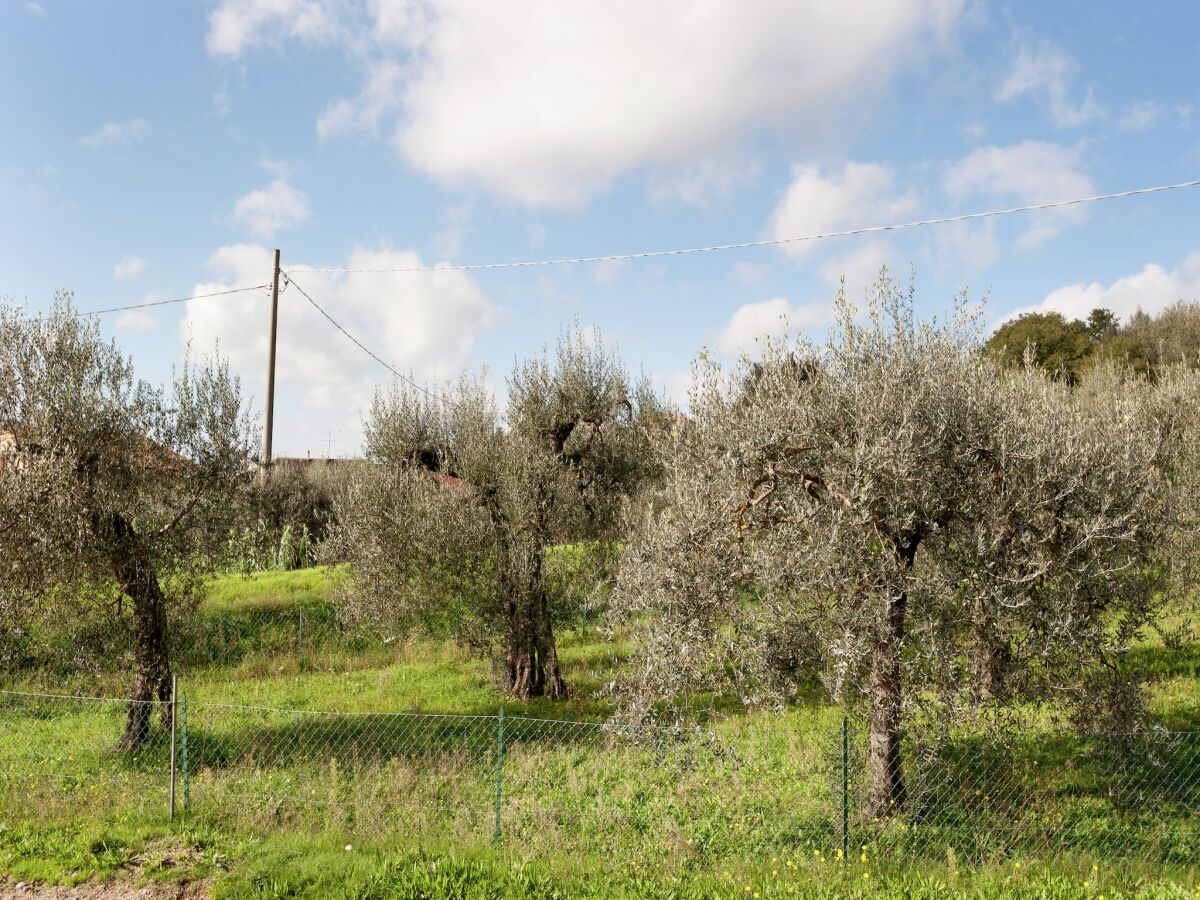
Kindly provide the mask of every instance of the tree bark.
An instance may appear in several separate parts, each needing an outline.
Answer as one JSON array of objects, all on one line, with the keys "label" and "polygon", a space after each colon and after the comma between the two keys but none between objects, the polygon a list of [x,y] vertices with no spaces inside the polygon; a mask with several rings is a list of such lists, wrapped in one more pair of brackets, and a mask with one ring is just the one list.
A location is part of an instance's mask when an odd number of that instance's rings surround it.
[{"label": "tree bark", "polygon": [[[869,722],[867,771],[868,785],[865,811],[868,818],[878,820],[893,816],[905,806],[907,797],[902,761],[902,654],[905,632],[907,589],[902,587],[888,599],[883,624],[873,651],[870,678],[871,709]],[[904,566],[905,578],[911,571],[918,543],[914,540],[899,545],[899,554]]]},{"label": "tree bark", "polygon": [[568,695],[568,689],[558,661],[554,636],[544,589],[539,586],[525,592],[509,604],[509,628],[505,678],[507,690],[514,698],[523,699],[538,697],[561,699]]},{"label": "tree bark", "polygon": [[160,711],[164,727],[169,727],[171,686],[168,652],[165,599],[153,566],[138,546],[137,536],[131,524],[119,515],[112,515],[111,525],[116,539],[112,562],[114,575],[122,590],[132,600],[134,615],[133,639],[135,662],[135,679],[125,726],[117,748],[124,750],[136,749],[146,741],[150,733],[152,712],[156,700],[161,704]]},{"label": "tree bark", "polygon": [[995,619],[988,610],[984,609],[980,619],[976,626],[976,639],[971,658],[972,698],[977,703],[1003,699],[1006,673],[1011,660],[1011,650],[1006,642],[995,640]]}]

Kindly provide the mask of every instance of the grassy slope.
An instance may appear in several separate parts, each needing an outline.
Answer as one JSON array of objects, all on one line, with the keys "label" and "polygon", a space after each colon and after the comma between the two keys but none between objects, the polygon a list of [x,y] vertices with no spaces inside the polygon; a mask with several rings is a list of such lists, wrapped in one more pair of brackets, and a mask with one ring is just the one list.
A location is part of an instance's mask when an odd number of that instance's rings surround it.
[{"label": "grassy slope", "polygon": [[[596,819],[586,823],[597,832],[595,845],[583,853],[542,845],[527,861],[509,845],[496,852],[481,841],[437,849],[436,839],[396,830],[395,824],[357,820],[325,805],[308,817],[263,819],[261,809],[191,819],[175,825],[166,822],[160,797],[131,799],[102,794],[110,803],[81,807],[73,797],[60,809],[54,796],[25,811],[6,803],[0,823],[0,869],[17,878],[71,881],[133,873],[150,878],[210,878],[217,896],[412,897],[595,896],[944,896],[949,892],[986,896],[1093,897],[1100,895],[1193,896],[1196,873],[1182,870],[1169,879],[1084,856],[1061,859],[1050,868],[1016,860],[965,873],[939,863],[923,873],[890,873],[886,861],[872,856],[843,867],[804,846],[790,856],[743,854],[725,869],[691,866],[684,854],[650,846],[659,835],[642,836]],[[491,714],[503,703],[508,714],[596,720],[609,710],[596,692],[621,665],[621,649],[564,634],[561,654],[576,695],[565,704],[516,704],[498,697],[484,664],[452,646],[425,642],[389,646],[336,633],[326,603],[332,577],[320,570],[217,579],[204,608],[204,647],[180,664],[190,701],[376,713],[396,710]],[[1156,679],[1154,710],[1171,724],[1196,726],[1198,657],[1194,648],[1173,652],[1147,645],[1141,662]],[[726,727],[757,736],[742,747],[750,764],[772,765],[771,741],[831,733],[837,714],[821,707],[799,707],[755,730],[756,717],[737,717]],[[515,765],[514,777],[534,779],[561,760],[543,755]],[[724,789],[753,794],[754,785],[738,783]],[[33,766],[40,748],[33,742],[24,760]],[[648,792],[670,793],[674,785],[645,785]],[[783,802],[804,803],[804,785]],[[751,797],[758,805],[782,802],[780,797]],[[569,767],[553,775],[566,781],[575,776]],[[789,754],[811,751],[796,742]],[[703,789],[719,791],[722,786],[701,782]]]}]

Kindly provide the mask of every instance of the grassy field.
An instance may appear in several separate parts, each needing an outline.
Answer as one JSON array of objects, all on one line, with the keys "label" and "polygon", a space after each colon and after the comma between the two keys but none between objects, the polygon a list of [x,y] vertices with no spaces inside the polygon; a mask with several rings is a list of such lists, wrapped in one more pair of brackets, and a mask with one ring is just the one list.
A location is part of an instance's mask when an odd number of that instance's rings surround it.
[{"label": "grassy field", "polygon": [[[450,644],[426,641],[389,643],[340,629],[327,600],[337,573],[311,570],[218,578],[175,660],[188,701],[188,811],[174,822],[167,820],[167,743],[161,739],[132,757],[114,753],[123,704],[9,696],[0,714],[0,870],[14,879],[74,882],[101,879],[199,881],[217,897],[786,897],[882,896],[1199,897],[1200,746],[1183,738],[1145,748],[1148,761],[1170,757],[1170,787],[1153,768],[1112,775],[1097,747],[1062,744],[1034,734],[1002,747],[970,746],[913,770],[914,791],[937,800],[924,824],[854,830],[848,859],[839,859],[840,712],[816,700],[776,714],[734,714],[701,735],[626,733],[598,726],[612,710],[601,689],[621,669],[630,648],[567,632],[561,638],[561,656],[574,693],[567,703],[513,703],[497,695],[485,664]],[[1200,654],[1192,644],[1170,651],[1149,636],[1138,660],[1153,681],[1153,714],[1174,730],[1197,730],[1200,709]],[[24,679],[15,689],[119,697],[125,685],[120,672],[75,679]],[[504,743],[501,841],[493,846],[498,736]],[[1113,784],[1135,794],[1130,805],[1114,802]]]}]

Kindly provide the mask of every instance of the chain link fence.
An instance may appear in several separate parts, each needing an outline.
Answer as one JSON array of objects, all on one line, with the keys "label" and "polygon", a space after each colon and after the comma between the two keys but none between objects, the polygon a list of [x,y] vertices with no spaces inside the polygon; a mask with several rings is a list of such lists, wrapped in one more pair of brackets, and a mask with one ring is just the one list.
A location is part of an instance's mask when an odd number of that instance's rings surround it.
[{"label": "chain link fence", "polygon": [[0,691],[0,808],[53,815],[83,808],[198,815],[237,827],[270,828],[289,825],[374,834],[396,833],[442,844],[515,846],[526,852],[636,853],[647,861],[684,858],[702,864],[739,858],[795,856],[906,864],[937,860],[960,864],[1071,853],[1181,866],[1200,864],[1200,733],[1152,732],[1084,739],[1060,733],[965,735],[924,743],[920,734],[906,739],[889,783],[898,802],[881,815],[865,729],[828,711],[810,728],[787,727],[769,714],[691,730],[494,715],[331,712],[192,702],[181,692],[175,704],[155,704],[153,722],[165,720],[135,752],[116,749],[131,705],[123,700]]}]

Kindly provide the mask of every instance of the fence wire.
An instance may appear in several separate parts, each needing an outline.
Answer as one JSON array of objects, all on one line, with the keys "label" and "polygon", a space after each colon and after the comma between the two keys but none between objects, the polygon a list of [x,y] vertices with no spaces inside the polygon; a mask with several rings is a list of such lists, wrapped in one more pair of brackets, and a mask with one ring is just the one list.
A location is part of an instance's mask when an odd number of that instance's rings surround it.
[{"label": "fence wire", "polygon": [[117,749],[130,708],[130,701],[0,691],[0,809],[51,816],[86,809],[167,812],[173,763],[177,812],[255,829],[291,825],[404,836],[460,845],[512,844],[526,852],[637,853],[641,859],[715,864],[738,858],[806,858],[859,864],[914,864],[938,859],[964,865],[999,859],[1077,854],[1182,866],[1200,864],[1200,733],[1155,732],[1084,739],[1061,733],[952,736],[935,742],[909,735],[881,767],[872,761],[867,731],[857,722],[824,716],[818,726],[802,730],[766,715],[692,730],[495,715],[351,713],[179,701],[174,708],[175,754],[171,754],[171,729],[158,724],[170,705],[154,704],[151,735],[134,750]]}]

